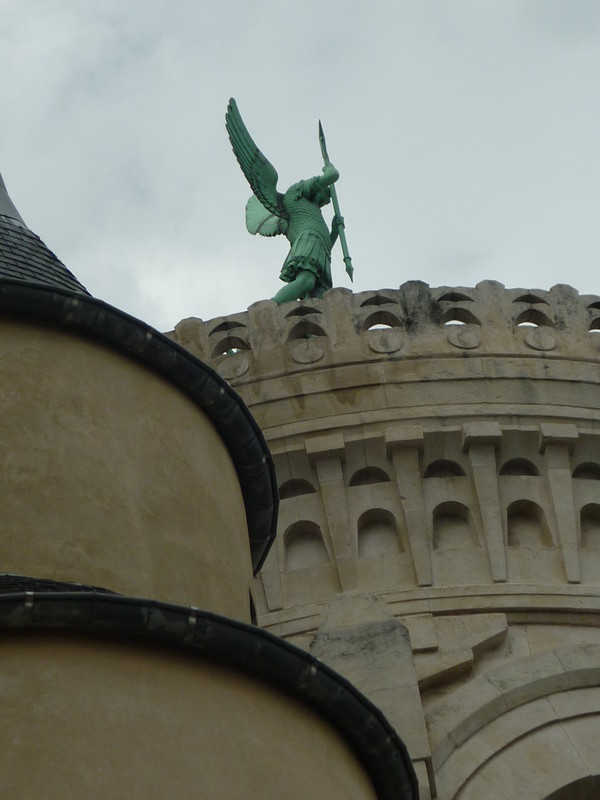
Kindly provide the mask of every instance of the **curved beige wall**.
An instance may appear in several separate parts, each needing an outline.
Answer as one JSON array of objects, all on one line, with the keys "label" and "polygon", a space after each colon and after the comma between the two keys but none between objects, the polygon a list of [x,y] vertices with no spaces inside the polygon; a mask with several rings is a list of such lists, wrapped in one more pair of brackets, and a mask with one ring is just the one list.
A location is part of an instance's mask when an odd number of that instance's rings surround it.
[{"label": "curved beige wall", "polygon": [[251,571],[245,510],[234,466],[222,441],[205,415],[186,395],[159,376],[112,348],[58,329],[2,319],[0,326],[0,432],[2,467],[2,514],[0,518],[0,567],[2,571],[91,584],[127,594],[205,608],[227,616],[249,620],[248,593]]},{"label": "curved beige wall", "polygon": [[0,683],[0,696],[3,712],[0,716],[0,796],[8,798],[43,798],[51,800],[85,796],[86,800],[104,800],[108,797],[153,800],[210,798],[214,800],[280,798],[294,800],[373,800],[376,795],[364,771],[338,734],[310,711],[279,692],[215,664],[174,652],[97,640],[26,636],[5,638],[1,670],[5,677]]}]

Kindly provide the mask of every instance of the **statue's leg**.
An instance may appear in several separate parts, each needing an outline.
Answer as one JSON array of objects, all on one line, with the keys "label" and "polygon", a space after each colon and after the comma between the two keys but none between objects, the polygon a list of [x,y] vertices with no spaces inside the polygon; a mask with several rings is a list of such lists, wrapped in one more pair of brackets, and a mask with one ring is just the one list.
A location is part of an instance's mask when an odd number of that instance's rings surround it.
[{"label": "statue's leg", "polygon": [[316,279],[316,275],[309,270],[300,269],[296,278],[281,289],[277,293],[272,299],[279,304],[309,297],[311,292],[315,285]]}]

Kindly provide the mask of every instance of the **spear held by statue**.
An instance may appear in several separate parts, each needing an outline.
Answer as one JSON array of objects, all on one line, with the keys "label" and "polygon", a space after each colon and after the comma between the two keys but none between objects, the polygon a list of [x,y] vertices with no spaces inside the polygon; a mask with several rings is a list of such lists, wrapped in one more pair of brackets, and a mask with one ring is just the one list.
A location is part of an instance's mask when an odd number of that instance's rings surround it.
[{"label": "spear held by statue", "polygon": [[[340,211],[336,188],[333,183],[330,188],[331,198],[335,216],[338,220],[338,231],[343,254],[343,259],[345,263],[345,269],[352,282],[354,269],[348,249],[343,218]],[[329,159],[325,137],[321,122],[319,119],[319,138],[322,156],[324,161],[325,169],[331,164]]]}]

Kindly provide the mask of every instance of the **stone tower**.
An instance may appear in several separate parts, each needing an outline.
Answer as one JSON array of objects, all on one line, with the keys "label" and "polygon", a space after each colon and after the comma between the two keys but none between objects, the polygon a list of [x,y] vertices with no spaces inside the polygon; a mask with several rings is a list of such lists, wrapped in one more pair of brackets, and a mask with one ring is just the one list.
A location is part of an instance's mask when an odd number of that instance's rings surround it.
[{"label": "stone tower", "polygon": [[279,306],[264,300],[245,312],[208,321],[188,319],[177,324],[172,338],[216,369],[243,397],[262,430],[273,454],[281,501],[277,539],[253,585],[258,625],[314,654],[348,678],[381,709],[405,739],[419,779],[421,797],[445,800],[592,800],[600,796],[600,378],[600,299],[561,285],[550,290],[508,289],[496,282],[433,289],[418,281],[399,287],[355,294],[334,288],[322,298]]}]

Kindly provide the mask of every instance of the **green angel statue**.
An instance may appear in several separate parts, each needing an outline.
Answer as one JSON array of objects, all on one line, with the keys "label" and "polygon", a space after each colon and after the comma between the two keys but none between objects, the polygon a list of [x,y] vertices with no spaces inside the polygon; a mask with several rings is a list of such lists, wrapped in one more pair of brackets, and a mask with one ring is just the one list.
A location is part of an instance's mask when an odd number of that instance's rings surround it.
[{"label": "green angel statue", "polygon": [[345,223],[339,213],[335,213],[330,232],[320,209],[330,202],[339,173],[327,158],[321,175],[295,183],[282,194],[277,189],[278,174],[273,166],[257,147],[244,124],[234,98],[229,101],[226,116],[226,129],[236,158],[254,193],[246,205],[246,225],[249,232],[266,236],[285,235],[290,243],[290,249],[279,276],[286,284],[272,299],[279,304],[309,297],[321,297],[326,290],[332,288],[331,265],[331,249]]}]

